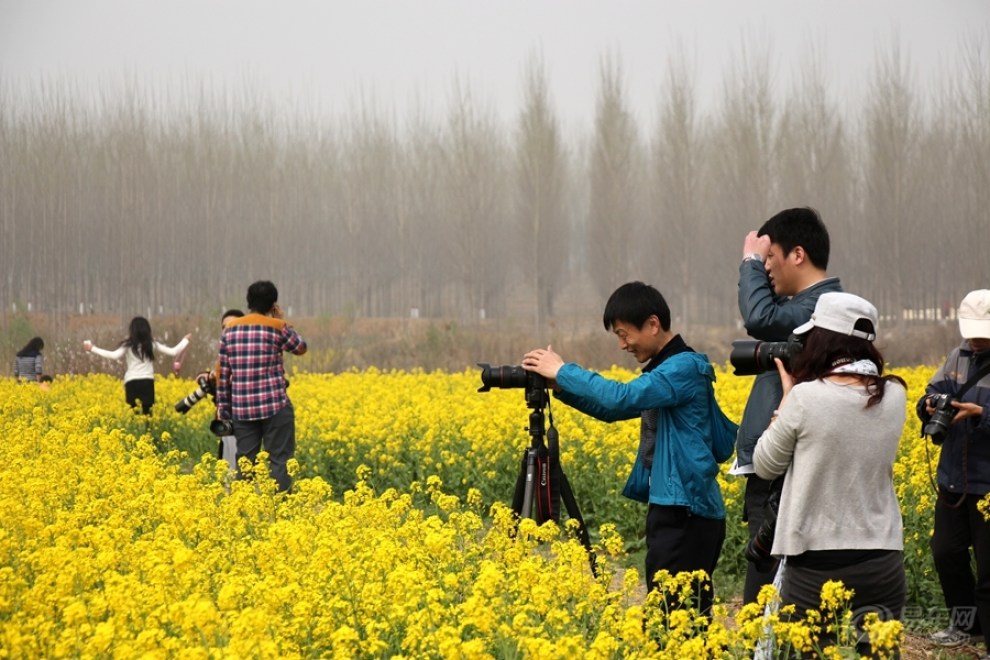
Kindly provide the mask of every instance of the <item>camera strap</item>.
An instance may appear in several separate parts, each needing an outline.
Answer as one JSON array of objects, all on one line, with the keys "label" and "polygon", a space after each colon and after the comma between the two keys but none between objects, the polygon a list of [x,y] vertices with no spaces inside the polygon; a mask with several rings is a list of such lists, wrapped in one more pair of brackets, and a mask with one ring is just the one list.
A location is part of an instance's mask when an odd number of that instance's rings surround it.
[{"label": "camera strap", "polygon": [[[964,394],[983,378],[990,373],[990,359],[988,359],[986,364],[984,365],[971,377],[954,393],[951,393],[954,400],[961,401]],[[927,399],[930,395],[926,394],[925,398]],[[924,436],[924,432],[922,431],[921,435]]]},{"label": "camera strap", "polygon": [[[968,484],[966,483],[967,471],[968,449],[968,442],[963,445],[963,474],[964,480],[963,491],[960,495],[959,499],[954,503],[950,503],[943,498],[942,492],[931,473],[931,460],[930,456],[928,457],[929,467],[929,476],[937,498],[941,499],[949,508],[957,508],[961,506],[967,495]],[[973,376],[969,378],[953,396],[957,400],[961,400],[963,395],[984,377],[990,373],[990,359],[988,359],[986,364],[977,371]],[[926,443],[926,456],[928,451],[928,443]],[[969,431],[968,426],[965,430],[968,436]]]},{"label": "camera strap", "polygon": [[963,384],[959,391],[954,394],[954,396],[957,400],[961,400],[963,395],[984,377],[990,373],[990,359],[988,359],[986,364],[981,368],[970,378]]}]

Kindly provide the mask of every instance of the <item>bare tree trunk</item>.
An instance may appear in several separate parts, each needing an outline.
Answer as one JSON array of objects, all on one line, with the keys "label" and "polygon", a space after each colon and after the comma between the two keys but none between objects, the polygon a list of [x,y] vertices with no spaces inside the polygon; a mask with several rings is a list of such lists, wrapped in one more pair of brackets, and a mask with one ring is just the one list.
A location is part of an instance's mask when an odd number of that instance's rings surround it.
[{"label": "bare tree trunk", "polygon": [[526,257],[522,264],[522,271],[531,284],[534,297],[534,336],[541,336],[545,316],[552,316],[554,296],[561,284],[565,271],[567,251],[571,238],[566,219],[564,194],[565,174],[565,159],[557,121],[551,110],[547,78],[542,61],[533,59],[529,65],[524,92],[524,109],[520,116],[517,132],[516,162],[517,168],[517,210],[520,229],[519,241],[512,248]]},{"label": "bare tree trunk", "polygon": [[588,271],[598,292],[606,297],[617,287],[633,278],[633,273],[645,265],[634,263],[635,241],[639,227],[634,198],[638,174],[637,131],[634,120],[626,106],[621,64],[613,58],[605,58],[601,64],[589,187],[591,197],[588,223],[589,249]]}]

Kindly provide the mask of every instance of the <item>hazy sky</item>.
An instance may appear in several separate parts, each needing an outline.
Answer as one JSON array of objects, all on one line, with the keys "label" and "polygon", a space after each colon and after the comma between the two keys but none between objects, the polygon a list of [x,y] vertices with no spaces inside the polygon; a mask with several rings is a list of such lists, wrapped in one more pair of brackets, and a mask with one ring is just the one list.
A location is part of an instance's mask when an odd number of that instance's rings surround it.
[{"label": "hazy sky", "polygon": [[982,37],[990,47],[990,0],[653,0],[349,0],[288,0],[265,2],[254,0],[0,0],[0,76],[16,84],[67,80],[83,92],[102,86],[113,90],[128,75],[154,87],[201,79],[211,85],[270,93],[273,100],[293,106],[317,106],[332,113],[347,110],[362,96],[403,115],[415,98],[432,110],[443,107],[456,77],[506,119],[519,110],[524,67],[528,57],[542,52],[556,108],[564,121],[582,127],[593,118],[599,63],[604,54],[616,54],[623,65],[629,102],[641,120],[653,114],[668,55],[679,43],[693,58],[702,96],[711,97],[745,41],[751,47],[768,43],[778,86],[785,89],[813,42],[820,44],[836,99],[847,100],[861,93],[878,49],[888,49],[896,33],[921,85],[955,64],[961,38]]}]

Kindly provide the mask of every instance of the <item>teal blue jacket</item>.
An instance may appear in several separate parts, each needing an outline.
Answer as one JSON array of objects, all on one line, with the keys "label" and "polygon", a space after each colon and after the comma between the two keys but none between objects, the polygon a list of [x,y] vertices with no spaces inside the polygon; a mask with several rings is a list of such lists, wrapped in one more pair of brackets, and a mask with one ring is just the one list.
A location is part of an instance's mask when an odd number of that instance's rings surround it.
[{"label": "teal blue jacket", "polygon": [[717,478],[719,464],[732,456],[736,425],[723,414],[714,397],[715,371],[705,355],[689,351],[670,356],[652,370],[627,383],[612,381],[572,363],[563,364],[557,375],[558,398],[563,402],[602,421],[609,422],[639,417],[643,411],[658,409],[657,436],[652,465],[648,470],[639,455],[622,494],[633,499],[658,505],[685,506],[696,516],[713,519],[725,519],[725,508]]}]

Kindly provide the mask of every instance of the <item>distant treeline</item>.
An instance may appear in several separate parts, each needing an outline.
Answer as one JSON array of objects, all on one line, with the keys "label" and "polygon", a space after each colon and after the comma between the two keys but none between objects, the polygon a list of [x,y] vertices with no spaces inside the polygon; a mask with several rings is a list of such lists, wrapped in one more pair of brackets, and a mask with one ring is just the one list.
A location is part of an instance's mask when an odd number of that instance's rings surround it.
[{"label": "distant treeline", "polygon": [[893,317],[903,310],[952,308],[969,289],[990,286],[990,51],[985,40],[964,43],[943,78],[922,90],[896,44],[878,55],[861,108],[844,108],[813,53],[803,65],[793,90],[777,90],[767,51],[745,49],[725,72],[720,98],[702,109],[689,59],[678,56],[657,68],[658,104],[650,128],[638,125],[628,107],[622,62],[607,56],[599,64],[595,122],[589,135],[564,135],[543,62],[535,57],[522,76],[523,104],[513,122],[497,120],[477,91],[455,85],[441,115],[416,112],[401,118],[359,102],[335,119],[193,82],[179,92],[134,85],[86,99],[67,84],[41,84],[28,90],[0,81],[0,305],[53,313],[142,314],[211,313],[224,307],[241,307],[247,283],[262,278],[274,280],[297,316],[343,315],[491,319],[522,311],[537,323],[559,313],[560,293],[579,285],[595,299],[593,309],[618,285],[633,278],[651,282],[669,295],[677,317],[688,323],[729,324],[737,320],[736,283],[743,236],[782,208],[811,205],[820,211],[832,235],[831,273]]}]

